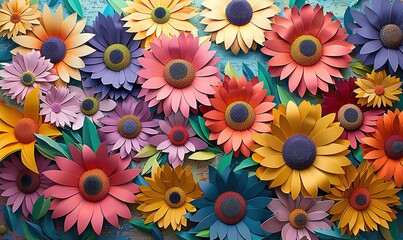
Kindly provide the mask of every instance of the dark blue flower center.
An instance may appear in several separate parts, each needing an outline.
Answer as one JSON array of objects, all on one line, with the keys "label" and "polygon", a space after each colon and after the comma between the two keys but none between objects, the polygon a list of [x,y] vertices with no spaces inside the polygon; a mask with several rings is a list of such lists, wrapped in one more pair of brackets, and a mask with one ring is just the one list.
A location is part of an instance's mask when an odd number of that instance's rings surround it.
[{"label": "dark blue flower center", "polygon": [[87,111],[90,111],[94,106],[94,102],[90,99],[85,99],[82,103],[82,108]]},{"label": "dark blue flower center", "polygon": [[389,158],[398,160],[403,158],[403,136],[399,135],[392,135],[385,140],[384,144],[384,148],[386,156],[390,157]]},{"label": "dark blue flower center", "polygon": [[138,127],[137,122],[132,119],[126,119],[122,124],[121,128],[124,133],[129,135],[134,134]]},{"label": "dark blue flower center", "polygon": [[381,29],[380,34],[380,38],[383,45],[387,48],[391,49],[395,49],[399,48],[402,43],[403,39],[403,34],[402,30],[398,25],[394,24],[387,24]]},{"label": "dark blue flower center", "polygon": [[349,122],[356,122],[358,120],[359,114],[357,110],[352,108],[347,109],[344,113],[344,118]]},{"label": "dark blue flower center", "polygon": [[158,7],[154,9],[153,10],[151,14],[151,19],[155,22],[159,24],[163,24],[167,22],[170,18],[170,13],[169,9],[168,9],[164,7]]},{"label": "dark blue flower center", "polygon": [[99,104],[98,100],[92,97],[86,97],[81,103],[81,111],[86,115],[90,116],[95,114],[99,109]]},{"label": "dark blue flower center", "polygon": [[31,176],[26,174],[25,176],[24,174],[21,178],[21,185],[25,187],[29,187],[32,183],[32,178]]},{"label": "dark blue flower center", "polygon": [[403,151],[403,142],[395,142],[391,144],[391,149],[393,152],[393,153],[397,154],[401,154]]},{"label": "dark blue flower center", "polygon": [[181,130],[175,130],[173,134],[173,139],[178,142],[181,142],[185,137],[185,133]]},{"label": "dark blue flower center", "polygon": [[291,169],[297,170],[301,170],[309,168],[315,160],[316,156],[316,147],[314,143],[307,137],[303,135],[296,135],[289,138],[285,143],[282,150],[282,154],[285,162]]},{"label": "dark blue flower center", "polygon": [[32,72],[26,71],[28,72],[24,72],[21,76],[21,81],[24,86],[32,86],[35,82],[35,76]]},{"label": "dark blue flower center", "polygon": [[304,40],[300,43],[299,47],[299,51],[300,49],[301,54],[307,57],[311,57],[312,56],[316,53],[317,47],[315,43],[311,40]]},{"label": "dark blue flower center", "polygon": [[217,217],[220,221],[226,224],[231,225],[237,224],[239,222],[243,219],[247,211],[246,206],[246,202],[242,195],[236,192],[231,191],[225,192],[220,195],[216,200],[214,204],[214,210]]},{"label": "dark blue flower center", "polygon": [[181,195],[177,192],[174,192],[170,193],[169,197],[169,201],[174,204],[176,204],[180,202],[181,200]]},{"label": "dark blue flower center", "polygon": [[239,123],[243,122],[248,118],[249,114],[248,108],[243,104],[237,103],[239,104],[236,104],[231,108],[230,113],[231,118],[234,122]]},{"label": "dark blue flower center", "polygon": [[248,1],[244,0],[233,0],[227,5],[225,13],[227,18],[230,23],[237,26],[241,26],[245,25],[251,21],[253,14],[253,10],[251,6]]},{"label": "dark blue flower center", "polygon": [[99,194],[102,190],[103,185],[102,181],[99,177],[95,176],[88,176],[84,181],[84,190],[87,194],[91,195],[95,195]]},{"label": "dark blue flower center", "polygon": [[302,213],[297,214],[294,218],[294,221],[297,225],[301,226],[305,226],[306,222],[307,224],[307,220],[308,220],[306,215]]},{"label": "dark blue flower center", "polygon": [[195,73],[193,65],[187,61],[182,59],[175,59],[170,62],[165,66],[163,76],[164,74],[164,78],[168,84],[175,88],[184,88],[189,87],[192,83],[195,77]]},{"label": "dark blue flower center", "polygon": [[51,38],[46,39],[43,43],[40,49],[40,51],[41,55],[45,57],[45,59],[49,59],[51,63],[55,63],[54,64],[58,63],[63,60],[66,55],[66,46],[64,42],[59,38],[55,37],[51,37]]},{"label": "dark blue flower center", "polygon": [[160,19],[165,17],[166,13],[167,13],[165,9],[162,7],[157,7],[154,11],[154,13],[155,17],[160,18]]},{"label": "dark blue flower center", "polygon": [[363,114],[360,108],[354,104],[344,104],[339,110],[337,114],[337,118],[343,128],[348,131],[353,131],[361,127],[363,122]]},{"label": "dark blue flower center", "polygon": [[360,193],[360,194],[357,195],[355,199],[355,203],[359,206],[365,206],[363,205],[367,204],[367,198],[365,194]]},{"label": "dark blue flower center", "polygon": [[127,115],[123,117],[122,117],[119,122],[118,125],[118,130],[121,135],[129,139],[137,137],[140,133],[142,128],[140,120],[136,117],[131,115]]},{"label": "dark blue flower center", "polygon": [[124,56],[123,52],[122,51],[118,49],[115,49],[111,51],[109,55],[110,61],[115,64],[117,64],[121,62],[123,60]]},{"label": "dark blue flower center", "polygon": [[238,216],[241,212],[242,208],[241,201],[236,198],[232,197],[228,197],[224,199],[221,204],[221,211],[224,216],[229,218],[233,218]]},{"label": "dark blue flower center", "polygon": [[188,73],[188,69],[187,69],[186,65],[181,62],[177,62],[173,64],[172,64],[169,69],[170,75],[176,80],[180,80],[184,78]]}]

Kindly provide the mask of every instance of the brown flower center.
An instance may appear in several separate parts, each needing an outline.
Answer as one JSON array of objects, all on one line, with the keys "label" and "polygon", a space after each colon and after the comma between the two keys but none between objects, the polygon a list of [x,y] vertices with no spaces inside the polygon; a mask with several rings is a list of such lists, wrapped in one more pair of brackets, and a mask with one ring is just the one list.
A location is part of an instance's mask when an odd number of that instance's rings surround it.
[{"label": "brown flower center", "polygon": [[180,89],[185,88],[190,86],[195,78],[195,71],[193,65],[187,61],[182,59],[176,59],[171,61],[165,66],[163,74],[164,78],[168,84],[175,88],[179,88]]},{"label": "brown flower center", "polygon": [[15,13],[11,15],[10,20],[11,22],[15,24],[19,22],[20,22],[21,18],[19,14]]},{"label": "brown flower center", "polygon": [[132,115],[124,115],[120,120],[118,124],[118,130],[121,136],[125,137],[126,138],[131,139],[135,138],[140,134],[142,127],[141,121],[136,117]]},{"label": "brown flower center", "polygon": [[30,118],[23,118],[19,120],[18,121],[14,128],[14,135],[19,142],[25,144],[33,142],[35,139],[34,134],[38,134],[39,132],[39,127],[37,122]]},{"label": "brown flower center", "polygon": [[398,25],[394,24],[387,24],[381,29],[380,34],[381,41],[383,45],[387,48],[392,49],[398,49],[401,44],[403,40],[403,35],[402,31]]},{"label": "brown flower center", "polygon": [[24,169],[18,173],[16,181],[17,186],[20,191],[26,194],[30,194],[33,193],[39,188],[40,184],[40,179],[39,174],[37,174],[27,169]]},{"label": "brown flower center", "polygon": [[291,56],[294,61],[300,65],[307,66],[311,66],[319,62],[322,56],[322,46],[320,42],[316,37],[309,35],[302,35],[295,39],[291,45]]},{"label": "brown flower center", "polygon": [[[109,194],[110,186],[110,181],[108,177],[103,170],[96,168],[97,169],[92,169],[85,172],[83,174],[80,178],[79,183],[79,190],[84,199],[94,202],[98,202],[105,198]],[[114,206],[109,206],[112,207]]]},{"label": "brown flower center", "polygon": [[233,129],[239,131],[241,131],[249,129],[253,124],[255,120],[255,114],[254,110],[251,105],[245,102],[241,101],[237,101],[232,103],[226,108],[225,115],[225,120],[228,126]]},{"label": "brown flower center", "polygon": [[360,108],[357,106],[353,104],[346,104],[340,108],[337,115],[338,120],[343,128],[349,131],[353,131],[361,127],[363,122],[363,114]]}]

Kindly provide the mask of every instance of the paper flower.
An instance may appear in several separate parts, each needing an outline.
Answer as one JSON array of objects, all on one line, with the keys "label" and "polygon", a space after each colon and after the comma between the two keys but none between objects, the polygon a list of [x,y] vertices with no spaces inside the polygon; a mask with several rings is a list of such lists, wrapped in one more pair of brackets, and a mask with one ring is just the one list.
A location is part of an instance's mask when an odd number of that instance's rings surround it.
[{"label": "paper flower", "polygon": [[60,4],[53,16],[49,8],[45,3],[43,11],[43,15],[40,19],[40,25],[36,25],[33,27],[32,34],[21,36],[17,36],[12,38],[13,41],[20,45],[20,46],[10,51],[14,54],[18,52],[23,53],[29,52],[33,49],[40,51],[41,55],[50,60],[62,81],[66,83],[70,83],[70,77],[77,80],[81,80],[81,76],[78,69],[86,66],[80,57],[90,54],[95,50],[84,44],[95,35],[93,34],[85,33],[81,33],[85,26],[86,20],[82,20],[77,23],[76,24],[77,14],[75,13],[63,20],[63,10]]},{"label": "paper flower", "polygon": [[95,94],[93,88],[84,88],[84,90],[78,87],[73,86],[69,86],[70,91],[76,95],[77,99],[76,98],[77,112],[76,110],[77,116],[76,120],[73,124],[71,129],[75,130],[79,129],[83,127],[85,117],[87,117],[99,127],[103,126],[99,119],[104,118],[105,114],[111,112],[116,106],[116,102],[110,99],[105,99],[101,100],[101,94]]},{"label": "paper flower", "polygon": [[11,161],[3,161],[3,166],[0,170],[0,190],[4,191],[2,192],[1,196],[7,198],[7,205],[12,205],[12,211],[15,212],[21,207],[24,216],[26,217],[30,214],[32,214],[33,205],[39,197],[44,191],[46,189],[53,185],[51,181],[43,174],[43,171],[54,169],[56,169],[56,165],[50,165],[51,161],[38,154],[36,156],[36,160],[39,170],[39,174],[33,172],[25,167],[17,157],[13,155],[10,156]]},{"label": "paper flower", "polygon": [[0,76],[4,78],[0,82],[0,88],[4,90],[4,94],[11,97],[11,99],[16,99],[17,103],[23,103],[28,92],[37,86],[40,86],[41,92],[45,92],[50,89],[54,81],[56,81],[59,77],[55,75],[52,70],[53,64],[49,60],[45,60],[45,58],[40,56],[40,52],[33,51],[23,55],[19,53],[15,56],[12,57],[12,63],[4,67],[4,69],[0,70]]},{"label": "paper flower", "polygon": [[290,196],[283,193],[278,189],[276,189],[276,193],[279,199],[272,199],[268,206],[268,207],[275,215],[262,224],[262,229],[271,233],[281,232],[282,239],[291,240],[309,239],[314,240],[320,240],[315,234],[315,229],[322,229],[331,230],[332,222],[326,218],[329,215],[328,210],[333,206],[334,202],[329,200],[320,200],[323,198],[314,198],[299,196],[294,200]]},{"label": "paper flower", "polygon": [[403,123],[403,113],[397,109],[393,112],[390,110],[381,117],[379,117],[376,130],[371,136],[363,138],[362,140],[364,144],[362,144],[364,158],[374,166],[374,170],[380,178],[382,177],[389,181],[393,178],[393,180],[397,186],[402,187],[403,185],[403,165],[399,162],[403,161],[403,133],[402,129]]},{"label": "paper flower", "polygon": [[338,227],[341,231],[342,235],[346,233],[357,236],[360,231],[369,231],[378,230],[378,224],[383,227],[389,229],[388,223],[396,219],[395,210],[391,209],[394,206],[401,204],[396,193],[400,191],[393,182],[386,182],[377,178],[374,174],[372,165],[368,169],[366,163],[360,165],[357,174],[353,181],[348,183],[345,190],[338,188],[332,188],[330,194],[326,195],[326,198],[336,201],[336,203],[329,211],[333,216],[331,220],[335,221],[339,220]]},{"label": "paper flower", "polygon": [[257,133],[264,133],[271,132],[268,123],[273,120],[273,116],[270,114],[271,110],[276,104],[272,102],[274,97],[270,96],[266,96],[267,90],[263,88],[263,82],[259,82],[258,78],[253,78],[248,83],[243,75],[239,80],[225,76],[224,82],[215,87],[215,93],[214,97],[210,99],[212,106],[201,110],[205,113],[203,116],[206,120],[206,126],[211,130],[210,140],[217,140],[217,145],[223,145],[224,151],[227,154],[233,150],[237,157],[241,151],[244,156],[249,157],[250,153],[249,147],[254,144],[252,136]]},{"label": "paper flower", "polygon": [[190,217],[190,221],[194,222],[198,224],[189,231],[196,233],[202,230],[209,229],[210,233],[210,239],[262,239],[266,234],[260,227],[262,220],[265,220],[269,213],[265,208],[269,202],[268,193],[264,190],[266,183],[260,181],[254,176],[248,177],[248,172],[243,170],[239,171],[239,175],[228,168],[226,168],[222,174],[209,165],[209,182],[199,181],[199,184],[203,192],[205,197],[190,202],[199,210]]},{"label": "paper flower", "polygon": [[244,53],[247,53],[251,48],[256,51],[257,45],[263,45],[264,39],[264,30],[271,30],[271,24],[274,16],[282,10],[274,4],[274,0],[257,1],[253,0],[223,0],[219,1],[213,0],[206,0],[201,3],[206,9],[199,14],[204,18],[199,22],[207,25],[204,31],[211,34],[211,40],[219,44],[223,43],[226,50],[230,49],[236,56],[241,48]]},{"label": "paper flower", "polygon": [[32,30],[33,26],[40,23],[38,19],[42,14],[37,10],[38,4],[30,5],[29,2],[18,0],[9,0],[8,2],[4,1],[0,9],[0,37],[3,37],[7,35],[7,38],[11,38],[12,36],[16,36],[20,34],[26,34],[27,32]]},{"label": "paper flower", "polygon": [[69,230],[76,222],[79,235],[81,234],[91,222],[92,227],[99,236],[102,229],[104,218],[113,226],[118,227],[118,216],[131,220],[132,215],[126,203],[134,203],[136,199],[135,195],[139,190],[137,185],[131,181],[136,178],[140,171],[139,169],[129,169],[125,170],[131,162],[130,158],[121,159],[118,154],[108,156],[106,143],[102,143],[95,152],[85,145],[82,148],[82,152],[70,144],[69,149],[72,159],[56,156],[55,161],[60,170],[53,170],[45,171],[44,175],[57,184],[45,190],[44,195],[47,198],[53,198],[50,207],[53,211],[52,218],[59,218],[65,216],[64,225],[64,231]]},{"label": "paper flower", "polygon": [[368,134],[374,132],[378,117],[386,111],[380,109],[374,110],[365,107],[361,107],[358,103],[353,92],[357,86],[355,84],[356,78],[350,78],[346,81],[336,81],[335,85],[336,89],[323,94],[323,102],[321,103],[324,115],[332,113],[336,113],[335,121],[338,121],[344,129],[343,133],[340,138],[349,140],[351,148],[356,149],[358,145],[357,142],[362,143],[362,138]]},{"label": "paper flower", "polygon": [[141,218],[145,218],[145,224],[153,222],[157,223],[160,228],[164,227],[165,229],[171,226],[173,230],[181,231],[182,226],[187,227],[187,220],[184,215],[188,212],[195,212],[196,209],[190,202],[195,199],[199,198],[203,195],[197,182],[193,179],[193,175],[189,165],[185,169],[180,166],[173,169],[167,164],[166,164],[159,168],[158,168],[156,173],[150,178],[149,176],[145,178],[149,186],[140,186],[141,193],[137,194],[137,200],[140,205],[137,209],[143,212]]},{"label": "paper flower", "polygon": [[392,106],[394,101],[399,101],[398,95],[402,93],[402,89],[399,87],[403,84],[398,77],[388,75],[384,70],[379,72],[372,71],[372,74],[367,74],[366,78],[358,78],[356,82],[358,88],[354,90],[358,99],[358,103],[362,105],[366,105],[369,107],[376,107],[380,108],[382,104],[383,107]]},{"label": "paper flower", "polygon": [[143,84],[138,97],[145,97],[145,101],[149,102],[147,106],[152,107],[158,105],[158,112],[164,112],[165,116],[169,116],[173,110],[176,114],[179,110],[187,119],[189,116],[189,109],[197,110],[197,102],[209,106],[211,105],[207,95],[216,93],[212,87],[217,85],[220,79],[219,68],[214,66],[219,62],[219,57],[214,57],[215,51],[209,51],[210,42],[204,42],[199,47],[199,38],[181,33],[178,37],[174,36],[171,40],[167,36],[163,35],[161,39],[155,39],[151,46],[151,51],[143,51],[144,57],[138,59],[143,68],[137,73],[140,77],[138,82]]},{"label": "paper flower", "polygon": [[89,40],[88,44],[97,51],[83,58],[86,67],[81,70],[91,75],[83,81],[83,87],[95,87],[95,93],[102,93],[102,98],[109,96],[113,99],[123,99],[134,91],[134,84],[137,79],[137,71],[141,69],[140,65],[136,59],[142,55],[142,49],[139,49],[140,41],[132,41],[133,35],[125,32],[123,27],[123,23],[120,19],[120,15],[116,13],[112,16],[106,16],[100,13],[91,27],[87,25],[86,32],[95,34],[95,37]]},{"label": "paper flower", "polygon": [[42,123],[42,119],[39,115],[39,85],[31,91],[27,95],[23,110],[22,112],[15,108],[0,102],[0,161],[14,152],[21,151],[21,159],[23,164],[30,170],[38,174],[38,169],[36,164],[34,152],[36,140],[33,134],[41,134],[50,137],[56,137],[62,134],[53,126],[46,123]]},{"label": "paper flower", "polygon": [[303,101],[298,107],[294,102],[290,101],[286,106],[280,105],[278,109],[273,110],[274,121],[270,124],[272,134],[257,134],[252,137],[256,144],[250,148],[255,152],[252,156],[253,160],[261,165],[256,171],[256,176],[262,180],[269,181],[269,188],[281,187],[282,193],[291,194],[293,199],[296,199],[301,192],[305,196],[317,197],[319,188],[328,193],[331,185],[341,184],[339,178],[344,176],[345,172],[343,168],[351,164],[350,160],[345,156],[348,152],[349,141],[339,139],[344,129],[337,123],[333,123],[335,117],[334,113],[322,117],[322,110],[320,105],[312,105],[307,101]]},{"label": "paper flower", "polygon": [[356,58],[362,61],[364,65],[373,65],[375,70],[378,71],[386,68],[387,67],[394,72],[398,71],[400,64],[400,69],[403,69],[403,35],[402,30],[403,19],[401,15],[403,11],[403,3],[399,0],[395,0],[393,4],[389,1],[377,0],[373,0],[372,3],[367,3],[363,9],[364,13],[353,10],[352,9],[351,14],[356,23],[352,23],[349,27],[354,33],[348,37],[348,41],[356,45],[356,49],[354,51],[356,54]]},{"label": "paper flower", "polygon": [[295,6],[291,9],[285,8],[283,17],[276,15],[272,27],[273,31],[267,31],[265,34],[268,40],[264,42],[264,47],[261,52],[273,57],[268,61],[269,69],[273,77],[280,77],[281,80],[288,78],[288,85],[291,92],[297,90],[301,98],[307,90],[316,96],[318,88],[327,93],[329,89],[329,84],[333,85],[334,81],[333,77],[339,78],[343,78],[340,72],[340,68],[348,68],[352,59],[349,54],[355,46],[345,41],[348,35],[344,33],[345,29],[340,27],[340,21],[332,21],[333,14],[329,13],[324,16],[323,9],[317,5],[314,9],[309,5],[304,5],[300,10]]},{"label": "paper flower", "polygon": [[157,150],[161,150],[163,152],[168,153],[168,159],[170,164],[175,168],[178,166],[182,166],[185,158],[185,154],[199,150],[207,148],[208,146],[205,142],[200,139],[196,137],[196,133],[189,124],[188,119],[185,118],[179,113],[175,114],[171,114],[166,120],[159,120],[159,126],[161,129],[162,133],[157,135],[149,137],[148,142],[153,145],[156,146]]},{"label": "paper flower", "polygon": [[189,19],[197,15],[196,10],[198,9],[188,5],[193,2],[190,0],[164,1],[145,0],[141,1],[134,0],[125,2],[129,6],[121,9],[127,16],[121,19],[126,21],[124,27],[128,27],[127,32],[132,33],[136,33],[134,40],[144,40],[142,46],[149,50],[150,46],[150,43],[155,41],[155,38],[159,38],[164,34],[170,37],[177,35],[181,32],[188,32],[197,31],[193,24],[189,22]]},{"label": "paper flower", "polygon": [[58,127],[62,127],[66,126],[71,127],[71,123],[76,122],[77,114],[79,110],[79,106],[77,104],[78,96],[77,98],[76,93],[71,93],[69,89],[64,87],[57,88],[53,87],[43,95],[40,95],[40,100],[43,102],[39,105],[41,109],[39,114],[45,116],[45,122],[49,122],[56,125]]},{"label": "paper flower", "polygon": [[132,158],[144,147],[149,144],[148,140],[151,135],[159,134],[155,128],[158,127],[158,120],[153,119],[153,115],[145,102],[137,100],[129,95],[125,100],[117,105],[114,111],[108,113],[107,117],[104,117],[99,120],[104,126],[99,129],[100,138],[106,142],[108,146],[108,150],[112,152],[119,151],[122,159],[130,155]]}]

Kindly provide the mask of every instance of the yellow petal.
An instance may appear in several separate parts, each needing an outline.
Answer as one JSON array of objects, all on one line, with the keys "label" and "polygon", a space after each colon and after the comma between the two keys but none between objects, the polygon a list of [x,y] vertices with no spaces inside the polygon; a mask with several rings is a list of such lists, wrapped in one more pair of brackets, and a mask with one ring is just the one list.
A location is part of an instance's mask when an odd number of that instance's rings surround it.
[{"label": "yellow petal", "polygon": [[18,143],[14,143],[16,144],[10,144],[5,147],[1,148],[0,151],[0,161],[4,159],[6,157],[13,153],[21,150],[22,148],[22,144]]},{"label": "yellow petal", "polygon": [[292,176],[289,177],[292,177],[291,182],[291,187],[292,185],[291,192],[292,198],[295,200],[297,198],[301,191],[301,179],[299,173],[299,171],[295,170],[292,171]]},{"label": "yellow petal", "polygon": [[36,141],[34,141],[28,144],[24,144],[22,147],[21,154],[21,158],[22,162],[27,168],[36,173],[39,173],[37,167],[35,159],[34,150],[34,145]]},{"label": "yellow petal", "polygon": [[34,37],[26,35],[20,35],[22,36],[17,36],[12,38],[13,41],[19,45],[26,48],[32,49],[36,49],[36,50],[40,49],[42,45],[42,41]]},{"label": "yellow petal", "polygon": [[34,120],[36,122],[38,122],[39,110],[39,86],[37,86],[27,94],[24,104],[24,118],[30,118]]},{"label": "yellow petal", "polygon": [[50,137],[54,137],[61,136],[61,134],[59,130],[55,127],[49,124],[41,124],[41,126],[39,128],[39,134],[41,134]]},{"label": "yellow petal", "polygon": [[79,47],[67,50],[67,54],[70,54],[75,55],[79,57],[85,56],[90,54],[94,52],[96,50],[86,45],[81,45],[83,46],[79,46]]},{"label": "yellow petal", "polygon": [[[18,121],[19,120],[22,118],[23,118],[23,114],[15,108],[12,107],[2,103],[0,103],[0,119],[4,121],[7,124],[14,127]],[[2,130],[4,130],[3,128]]]},{"label": "yellow petal", "polygon": [[333,161],[328,161],[322,156],[317,156],[313,164],[315,166],[319,169],[329,173],[336,174],[343,174],[345,173],[341,166],[337,164]]},{"label": "yellow petal", "polygon": [[42,14],[44,26],[46,30],[46,31],[50,37],[59,37],[62,24],[63,20],[63,12],[62,7],[63,6],[59,5],[53,16],[48,6],[45,4],[43,11],[43,16]]},{"label": "yellow petal", "polygon": [[304,187],[311,197],[316,197],[318,193],[318,185],[315,183],[319,180],[321,180],[322,179],[318,179],[317,176],[313,176],[310,171],[310,169],[305,169],[300,171],[301,180],[303,184]]},{"label": "yellow petal", "polygon": [[81,33],[83,34],[74,35],[70,37],[69,35],[65,41],[65,42],[67,49],[70,49],[75,48],[81,45],[82,45],[88,41],[95,36],[94,34],[86,33]]},{"label": "yellow petal", "polygon": [[59,62],[59,63],[55,65],[59,76],[64,82],[69,83],[70,81],[70,76],[68,71],[64,62]]},{"label": "yellow petal", "polygon": [[315,136],[312,136],[311,140],[314,142],[317,147],[329,144],[332,142],[333,142],[340,137],[344,130],[342,127],[336,126],[334,127],[330,127],[320,132]]},{"label": "yellow petal", "polygon": [[70,15],[63,21],[60,33],[60,38],[62,39],[66,39],[70,34],[74,28],[74,27],[76,24],[77,17],[77,13],[75,13]]},{"label": "yellow petal", "polygon": [[85,64],[83,60],[77,56],[76,55],[70,54],[67,53],[64,59],[63,60],[65,63],[71,67],[76,68],[81,68],[85,67]]}]

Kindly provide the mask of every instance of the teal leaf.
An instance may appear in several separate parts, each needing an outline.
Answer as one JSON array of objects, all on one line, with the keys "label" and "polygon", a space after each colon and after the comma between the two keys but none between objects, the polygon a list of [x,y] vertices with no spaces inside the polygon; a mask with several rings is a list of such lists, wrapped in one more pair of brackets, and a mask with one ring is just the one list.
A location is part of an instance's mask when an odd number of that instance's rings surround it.
[{"label": "teal leaf", "polygon": [[113,16],[115,11],[114,10],[110,4],[107,4],[103,12],[103,15],[106,16]]},{"label": "teal leaf", "polygon": [[268,89],[267,96],[272,95],[275,97],[274,102],[276,102],[278,104],[280,100],[278,94],[276,86],[276,81],[273,80],[269,75],[267,71],[265,66],[264,66],[260,63],[258,63],[258,77],[261,82],[262,80],[264,84],[264,88]]},{"label": "teal leaf", "polygon": [[358,148],[352,150],[352,152],[355,158],[361,163],[364,161],[362,153],[363,151],[363,149],[359,147],[356,147]]},{"label": "teal leaf", "polygon": [[41,222],[42,230],[47,237],[53,240],[60,239],[62,239],[62,234],[56,231],[53,220],[52,220],[50,212],[41,219]]},{"label": "teal leaf", "polygon": [[146,224],[145,225],[144,220],[137,220],[135,221],[129,221],[133,226],[134,227],[140,230],[141,231],[148,233],[151,233],[152,228],[156,226],[155,225],[154,223]]},{"label": "teal leaf", "polygon": [[60,1],[58,0],[51,0],[48,5],[49,7],[53,7]]},{"label": "teal leaf", "polygon": [[285,90],[285,89],[278,85],[277,86],[278,93],[280,100],[280,101],[283,105],[287,105],[289,101],[291,101],[295,103],[295,101],[289,92]]},{"label": "teal leaf", "polygon": [[157,227],[152,227],[151,232],[152,236],[154,240],[163,240],[163,236],[161,230]]},{"label": "teal leaf", "polygon": [[64,141],[67,146],[71,144],[72,145],[76,145],[76,144],[72,137],[67,134],[66,132],[62,132],[62,136],[64,140]]},{"label": "teal leaf", "polygon": [[4,208],[3,210],[4,214],[4,218],[7,225],[11,230],[12,231],[16,230],[18,225],[18,220],[16,214],[12,212],[12,210],[8,205],[4,204]]},{"label": "teal leaf", "polygon": [[50,199],[45,199],[43,195],[41,195],[33,205],[32,214],[34,220],[37,220],[41,218],[48,212],[50,204]]},{"label": "teal leaf", "polygon": [[193,235],[188,232],[181,232],[175,231],[176,235],[180,238],[178,239],[185,240],[199,240],[199,238],[197,238],[197,237]]},{"label": "teal leaf", "polygon": [[[0,51],[0,61],[3,62],[8,62],[12,60],[12,56],[11,51],[12,50],[18,46],[17,44],[13,42],[8,48],[3,51]],[[3,44],[2,42],[1,44]]]},{"label": "teal leaf", "polygon": [[54,159],[55,156],[62,156],[67,158],[71,158],[70,157],[69,153],[64,150],[60,145],[51,138],[40,134],[35,134],[36,143],[35,145],[41,149],[47,156],[52,157],[49,159]]},{"label": "teal leaf", "polygon": [[209,140],[204,134],[199,123],[199,121],[197,117],[192,116],[189,118],[189,122],[191,126],[198,136],[209,145],[213,147],[215,146]]},{"label": "teal leaf", "polygon": [[95,152],[96,152],[100,144],[100,140],[95,126],[92,122],[88,117],[85,117],[82,132],[83,130],[83,144],[88,146]]},{"label": "teal leaf", "polygon": [[221,158],[218,164],[217,169],[219,172],[223,173],[225,169],[226,168],[231,166],[231,164],[233,156],[233,151],[232,151],[228,154],[224,154]]},{"label": "teal leaf", "polygon": [[250,81],[254,76],[253,72],[252,71],[246,64],[242,63],[242,71],[247,80]]},{"label": "teal leaf", "polygon": [[64,5],[69,5],[71,9],[69,10],[74,10],[71,12],[75,13],[74,12],[78,14],[80,17],[84,17],[84,14],[82,9],[81,4],[79,0],[65,0],[65,3],[68,3]]},{"label": "teal leaf", "polygon": [[346,235],[341,235],[341,233],[339,229],[337,227],[333,226],[332,230],[320,229],[315,229],[316,236],[317,236],[321,239],[327,239],[331,240],[340,239],[351,239],[345,234]]},{"label": "teal leaf", "polygon": [[354,22],[351,12],[351,8],[349,7],[348,7],[345,12],[344,15],[344,26],[346,29],[348,34],[352,34],[352,31],[348,28],[349,24]]},{"label": "teal leaf", "polygon": [[206,139],[209,139],[211,133],[209,129],[206,127],[205,120],[200,116],[198,116],[198,120],[200,128],[202,131],[202,132]]},{"label": "teal leaf", "polygon": [[244,169],[254,166],[258,165],[259,164],[251,159],[253,158],[247,158],[243,160],[234,170],[234,171],[238,171]]},{"label": "teal leaf", "polygon": [[127,6],[124,0],[107,0],[107,1],[115,11],[116,12],[119,14],[122,14],[122,9],[127,7]]},{"label": "teal leaf", "polygon": [[25,238],[28,240],[38,240],[42,238],[43,234],[43,232],[40,226],[37,225],[28,221],[25,221],[23,225],[23,229]]},{"label": "teal leaf", "polygon": [[290,0],[289,5],[290,9],[291,8],[295,5],[299,10],[305,3],[305,0]]}]

